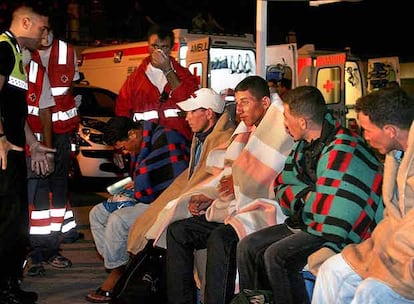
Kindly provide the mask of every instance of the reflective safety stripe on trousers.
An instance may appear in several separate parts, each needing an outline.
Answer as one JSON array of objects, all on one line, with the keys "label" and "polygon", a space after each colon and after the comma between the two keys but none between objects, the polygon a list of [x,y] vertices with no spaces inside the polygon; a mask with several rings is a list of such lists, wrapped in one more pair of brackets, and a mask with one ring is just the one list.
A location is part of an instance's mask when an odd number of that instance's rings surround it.
[{"label": "reflective safety stripe on trousers", "polygon": [[64,233],[76,227],[76,224],[72,210],[66,210],[66,208],[60,208],[54,209],[37,211],[35,210],[31,211],[30,226],[30,235],[47,235],[53,232],[60,232]]},{"label": "reflective safety stripe on trousers", "polygon": [[[144,120],[146,121],[159,118],[158,113],[157,111],[153,110],[151,111],[149,111],[141,113],[134,113],[133,120],[136,121]],[[173,117],[177,117],[179,116],[178,113],[181,112],[179,109],[168,109],[164,110],[164,116],[167,118]]]}]

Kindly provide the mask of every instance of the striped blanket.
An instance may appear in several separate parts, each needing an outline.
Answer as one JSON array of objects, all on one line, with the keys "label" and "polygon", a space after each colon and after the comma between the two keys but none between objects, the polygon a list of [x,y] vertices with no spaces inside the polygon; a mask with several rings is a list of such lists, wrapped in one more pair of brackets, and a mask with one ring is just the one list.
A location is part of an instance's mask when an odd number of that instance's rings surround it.
[{"label": "striped blanket", "polygon": [[[212,178],[194,187],[174,200],[168,203],[159,215],[156,221],[146,235],[147,239],[155,239],[157,246],[166,247],[165,235],[166,229],[171,222],[190,217],[187,207],[191,196],[195,194],[203,194],[215,200],[208,210],[206,215],[208,220],[230,224],[234,227],[240,238],[252,232],[276,223],[279,214],[283,217],[282,213],[277,211],[279,207],[276,201],[270,199],[274,198],[273,186],[275,178],[282,169],[293,144],[291,137],[286,132],[283,123],[283,111],[282,102],[278,96],[274,95],[272,99],[272,103],[265,116],[257,127],[248,128],[242,121],[238,126],[232,136],[231,142],[226,149],[223,169]],[[228,175],[233,175],[235,195],[230,198],[222,198],[217,191],[217,187],[221,178]],[[206,164],[217,162],[212,156]]]}]

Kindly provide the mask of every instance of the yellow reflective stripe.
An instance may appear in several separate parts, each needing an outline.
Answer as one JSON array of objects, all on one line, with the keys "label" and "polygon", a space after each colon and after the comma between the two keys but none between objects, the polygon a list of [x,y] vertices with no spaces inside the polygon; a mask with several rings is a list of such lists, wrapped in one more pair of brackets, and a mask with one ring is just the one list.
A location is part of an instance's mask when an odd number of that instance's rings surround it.
[{"label": "yellow reflective stripe", "polygon": [[64,95],[69,91],[69,87],[51,87],[51,91],[53,96],[57,96]]},{"label": "yellow reflective stripe", "polygon": [[150,111],[141,113],[134,113],[133,120],[136,121],[145,120],[145,121],[153,119],[157,119],[158,117],[158,112],[154,110]]},{"label": "yellow reflective stripe", "polygon": [[30,64],[29,76],[28,78],[29,82],[34,83],[36,83],[36,80],[38,71],[38,67],[39,67],[37,63],[33,61],[31,61]]},{"label": "yellow reflective stripe", "polygon": [[36,116],[39,116],[39,107],[28,105],[28,114]]},{"label": "yellow reflective stripe", "polygon": [[59,51],[58,64],[63,65],[63,64],[67,64],[67,44],[64,42],[60,40],[59,41]]},{"label": "yellow reflective stripe", "polygon": [[52,114],[52,122],[61,121],[65,121],[77,116],[77,111],[76,107],[73,108],[66,111],[59,111]]},{"label": "yellow reflective stripe", "polygon": [[164,115],[166,118],[171,117],[178,117],[178,113],[181,112],[179,109],[166,109],[168,110],[164,110]]}]

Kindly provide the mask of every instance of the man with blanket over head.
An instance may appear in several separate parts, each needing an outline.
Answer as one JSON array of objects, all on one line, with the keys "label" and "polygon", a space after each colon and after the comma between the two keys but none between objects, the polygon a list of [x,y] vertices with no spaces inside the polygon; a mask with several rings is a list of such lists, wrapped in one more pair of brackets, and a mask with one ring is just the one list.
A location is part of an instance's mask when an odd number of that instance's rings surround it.
[{"label": "man with blanket over head", "polygon": [[[115,149],[121,150],[125,154],[129,154],[131,161],[130,173],[134,180],[126,185],[121,191],[102,203],[95,205],[89,215],[91,230],[97,250],[104,260],[105,267],[112,270],[111,274],[116,275],[122,266],[127,263],[128,257],[126,246],[129,227],[138,216],[143,213],[151,202],[165,189],[188,167],[189,155],[189,149],[187,139],[177,131],[148,121],[133,122],[130,118],[122,117],[114,117],[109,120],[104,136],[105,142],[114,145]],[[94,292],[87,295],[87,300],[97,303],[110,301],[110,291],[103,285]]]},{"label": "man with blanket over head", "polygon": [[223,168],[216,176],[197,185],[168,204],[160,214],[156,222],[147,233],[147,238],[155,238],[157,246],[165,246],[165,233],[169,224],[167,235],[167,291],[169,303],[196,303],[196,285],[193,278],[194,250],[207,248],[207,265],[204,303],[225,303],[230,301],[234,295],[236,274],[236,246],[239,240],[251,232],[276,223],[276,203],[270,200],[259,202],[255,198],[273,199],[273,182],[278,172],[282,169],[293,142],[284,129],[281,101],[276,94],[272,103],[267,83],[263,78],[256,76],[248,76],[235,87],[236,112],[241,121],[232,136],[231,142],[224,147],[225,151]]},{"label": "man with blanket over head", "polygon": [[309,302],[301,271],[307,263],[308,256],[322,247],[327,247],[339,253],[348,243],[357,243],[370,236],[377,222],[382,218],[383,206],[381,194],[382,174],[382,165],[371,148],[359,135],[342,126],[328,110],[323,96],[317,88],[309,86],[301,86],[287,92],[284,98],[284,122],[295,143],[283,170],[277,177],[275,188],[276,199],[287,217],[285,222],[259,231],[248,236],[239,243],[237,250],[237,259],[240,278],[240,289],[272,289],[274,303],[293,304]]}]

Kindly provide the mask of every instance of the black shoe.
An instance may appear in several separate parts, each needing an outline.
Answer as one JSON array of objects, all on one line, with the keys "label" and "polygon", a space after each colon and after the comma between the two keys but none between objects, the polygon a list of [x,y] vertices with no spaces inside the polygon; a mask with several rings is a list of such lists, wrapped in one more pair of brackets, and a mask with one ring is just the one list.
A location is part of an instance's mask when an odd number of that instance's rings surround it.
[{"label": "black shoe", "polygon": [[20,282],[16,279],[13,279],[9,281],[9,293],[21,302],[17,302],[19,303],[26,304],[35,304],[38,298],[38,294],[36,292],[30,291],[26,291],[22,290],[20,286]]},{"label": "black shoe", "polygon": [[9,292],[9,290],[0,290],[0,303],[3,304],[23,304],[15,295]]}]

